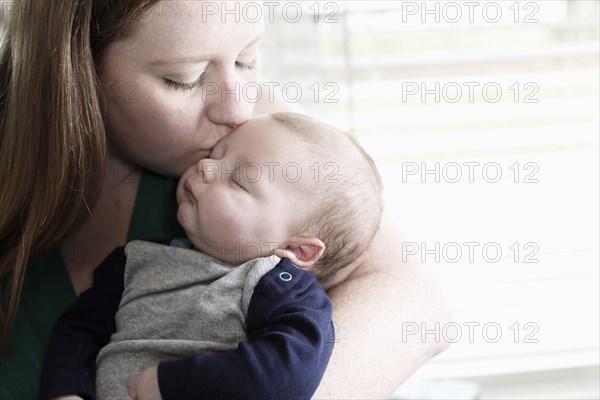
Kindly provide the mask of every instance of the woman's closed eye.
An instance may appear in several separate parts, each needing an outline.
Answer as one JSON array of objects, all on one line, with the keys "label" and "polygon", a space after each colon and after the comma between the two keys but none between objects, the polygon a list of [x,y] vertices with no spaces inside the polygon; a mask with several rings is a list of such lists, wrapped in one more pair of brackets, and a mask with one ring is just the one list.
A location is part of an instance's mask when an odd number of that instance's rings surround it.
[{"label": "woman's closed eye", "polygon": [[[163,82],[171,89],[178,91],[190,91],[194,89],[202,87],[205,80],[204,72],[195,82],[187,83],[177,82],[167,78],[162,78]],[[243,71],[248,70],[255,70],[257,61],[256,59],[248,63],[237,61],[235,63],[236,68]]]},{"label": "woman's closed eye", "polygon": [[239,61],[236,61],[235,64],[238,69],[243,70],[254,70],[256,67],[257,60],[255,59],[248,63],[247,63]]},{"label": "woman's closed eye", "polygon": [[163,82],[171,89],[178,91],[188,91],[197,88],[201,87],[204,82],[204,72],[197,80],[191,83],[184,83],[176,82],[172,80],[166,78],[162,78]]}]

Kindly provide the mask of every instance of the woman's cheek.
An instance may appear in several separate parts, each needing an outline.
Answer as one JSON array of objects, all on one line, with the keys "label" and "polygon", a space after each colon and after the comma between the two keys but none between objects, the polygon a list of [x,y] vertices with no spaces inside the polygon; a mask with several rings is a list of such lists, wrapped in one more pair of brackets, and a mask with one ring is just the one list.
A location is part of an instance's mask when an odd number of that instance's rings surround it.
[{"label": "woman's cheek", "polygon": [[135,104],[130,104],[126,107],[123,105],[115,105],[110,124],[113,128],[113,138],[126,152],[135,154],[141,158],[152,158],[157,156],[156,152],[161,149],[165,151],[164,143],[169,139],[165,132],[170,124],[168,114],[163,110],[158,109],[155,104],[149,104],[145,102]]},{"label": "woman's cheek", "polygon": [[182,93],[163,87],[163,83],[158,83],[146,80],[139,84],[144,86],[147,90],[140,90],[140,101],[130,104],[140,111],[140,123],[146,126],[147,131],[150,129],[160,133],[163,138],[173,137],[177,137],[183,134],[192,135],[198,112],[193,101],[188,98],[187,93]]},{"label": "woman's cheek", "polygon": [[[184,117],[186,114],[181,112],[181,110],[166,105],[147,109],[140,122],[146,126],[145,132],[157,143],[168,143],[176,145],[180,142],[185,133],[189,133],[192,127]],[[169,151],[169,148],[163,148],[163,151]]]}]

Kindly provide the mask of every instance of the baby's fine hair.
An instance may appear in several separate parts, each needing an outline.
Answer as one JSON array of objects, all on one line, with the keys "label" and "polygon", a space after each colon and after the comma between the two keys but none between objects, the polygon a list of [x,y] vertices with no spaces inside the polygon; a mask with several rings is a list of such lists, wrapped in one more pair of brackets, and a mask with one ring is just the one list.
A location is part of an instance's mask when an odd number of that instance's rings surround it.
[{"label": "baby's fine hair", "polygon": [[325,252],[315,265],[314,273],[321,283],[325,283],[332,279],[337,271],[355,262],[369,246],[379,226],[383,207],[382,192],[383,188],[381,179],[373,160],[353,138],[340,130],[306,115],[291,113],[275,113],[270,116],[308,144],[310,151],[318,165],[320,173],[310,197],[312,211],[292,228],[296,235],[309,235],[319,238],[326,246]]}]

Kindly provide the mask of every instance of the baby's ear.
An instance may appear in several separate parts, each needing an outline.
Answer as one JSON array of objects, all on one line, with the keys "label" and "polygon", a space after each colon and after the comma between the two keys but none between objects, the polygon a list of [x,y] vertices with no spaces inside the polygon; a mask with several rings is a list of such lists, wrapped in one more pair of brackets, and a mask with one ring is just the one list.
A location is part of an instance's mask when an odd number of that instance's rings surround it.
[{"label": "baby's ear", "polygon": [[298,237],[294,237],[286,242],[276,249],[274,250],[273,254],[281,258],[288,258],[293,263],[299,267],[304,269],[309,267],[316,263],[323,253],[325,249],[324,243],[320,240],[316,238]]}]

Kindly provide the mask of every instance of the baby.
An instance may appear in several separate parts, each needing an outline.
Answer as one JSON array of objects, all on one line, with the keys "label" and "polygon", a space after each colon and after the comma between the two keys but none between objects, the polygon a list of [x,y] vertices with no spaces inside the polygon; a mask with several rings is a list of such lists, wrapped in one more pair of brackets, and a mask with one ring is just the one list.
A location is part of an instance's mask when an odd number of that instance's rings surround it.
[{"label": "baby", "polygon": [[142,395],[141,386],[150,382],[158,390],[152,394],[163,399],[234,398],[310,398],[318,386],[332,352],[334,339],[331,304],[322,288],[328,288],[348,272],[370,244],[379,224],[382,207],[380,178],[372,160],[349,136],[334,128],[301,114],[282,113],[257,117],[240,126],[217,143],[208,158],[189,168],[181,177],[177,190],[178,220],[188,236],[186,240],[174,240],[169,244],[135,241],[113,251],[94,272],[94,286],[80,296],[74,308],[59,319],[46,353],[40,386],[40,399],[71,394],[86,398],[121,399]]}]

